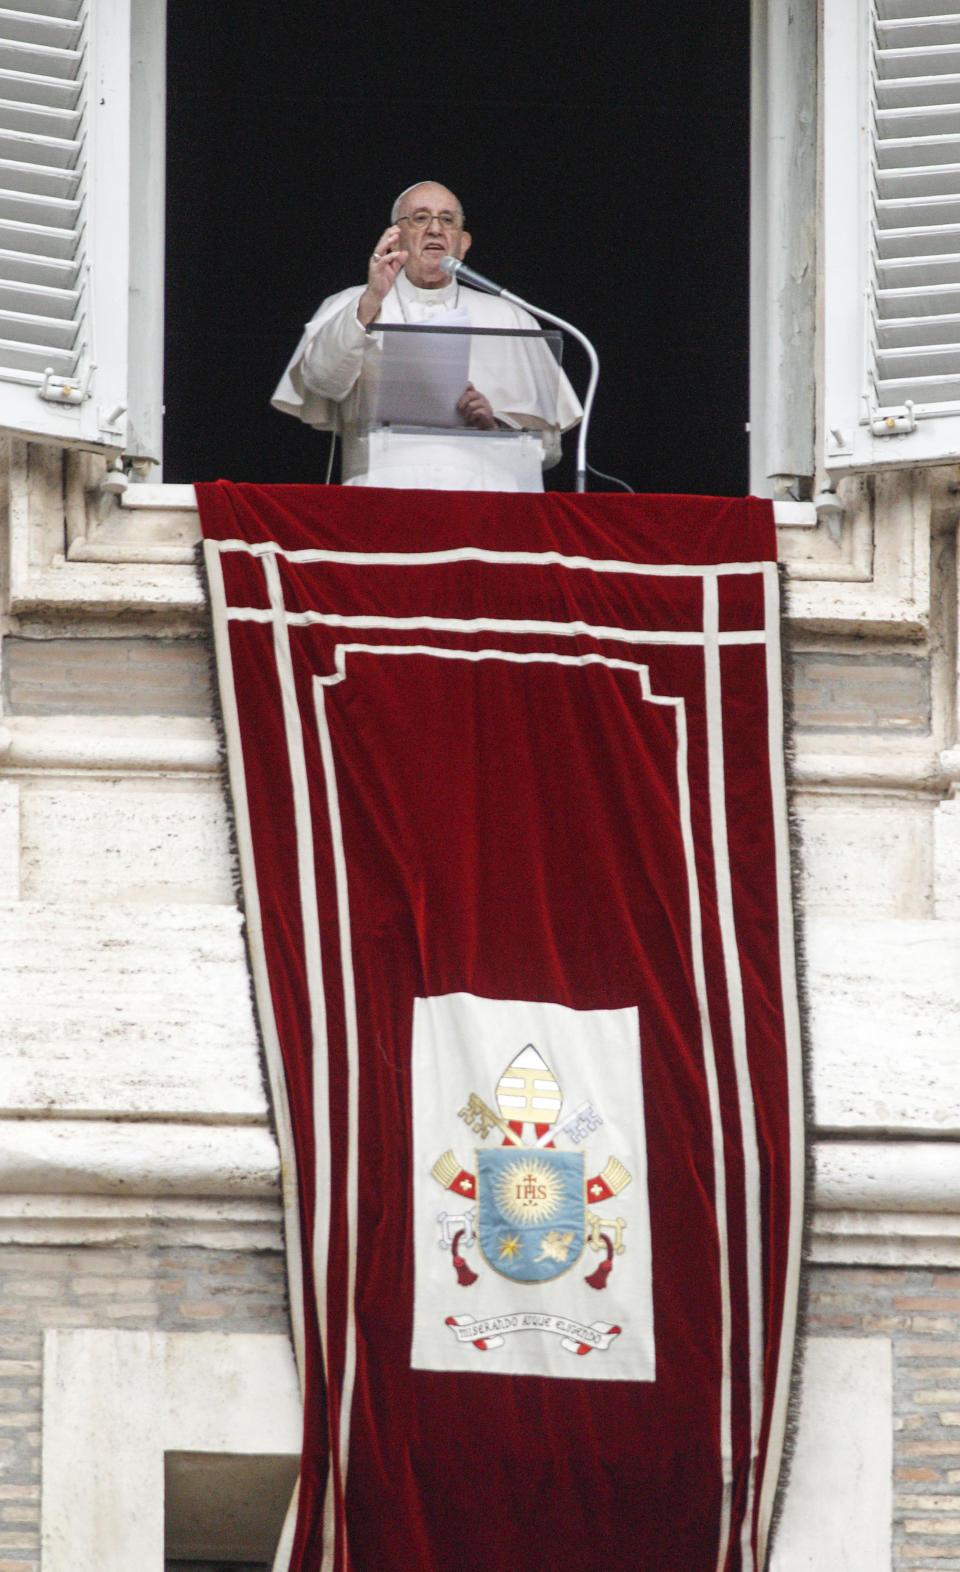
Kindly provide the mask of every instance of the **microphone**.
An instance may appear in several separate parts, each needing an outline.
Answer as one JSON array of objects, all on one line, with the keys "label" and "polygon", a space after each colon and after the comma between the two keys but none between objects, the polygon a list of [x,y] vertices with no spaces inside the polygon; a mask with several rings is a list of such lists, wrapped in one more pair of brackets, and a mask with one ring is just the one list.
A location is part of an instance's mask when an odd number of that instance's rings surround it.
[{"label": "microphone", "polygon": [[508,302],[570,333],[585,348],[590,364],[590,376],[583,407],[583,415],[578,436],[576,470],[576,492],[585,492],[587,488],[586,442],[593,402],[599,375],[599,361],[592,343],[580,330],[564,319],[517,296],[503,286],[499,286],[448,254],[441,259],[440,267],[448,276],[487,293],[504,298]]},{"label": "microphone", "polygon": [[481,274],[468,267],[465,263],[449,255],[442,258],[440,265],[441,269],[451,278],[455,277],[464,283],[496,296],[504,295],[505,287],[496,284]]}]

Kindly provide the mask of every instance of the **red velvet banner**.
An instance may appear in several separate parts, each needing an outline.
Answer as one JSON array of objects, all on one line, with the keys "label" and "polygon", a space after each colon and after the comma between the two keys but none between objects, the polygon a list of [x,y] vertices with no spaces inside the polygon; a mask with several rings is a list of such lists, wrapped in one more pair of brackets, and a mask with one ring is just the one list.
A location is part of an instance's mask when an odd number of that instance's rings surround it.
[{"label": "red velvet banner", "polygon": [[283,1159],[293,1324],[305,1391],[305,1436],[295,1533],[277,1562],[298,1572],[482,1572],[523,1566],[550,1572],[760,1572],[784,1440],[798,1286],[803,1180],[803,1115],[783,761],[778,590],[771,505],[751,499],[425,493],[219,484],[198,487],[254,978]]}]

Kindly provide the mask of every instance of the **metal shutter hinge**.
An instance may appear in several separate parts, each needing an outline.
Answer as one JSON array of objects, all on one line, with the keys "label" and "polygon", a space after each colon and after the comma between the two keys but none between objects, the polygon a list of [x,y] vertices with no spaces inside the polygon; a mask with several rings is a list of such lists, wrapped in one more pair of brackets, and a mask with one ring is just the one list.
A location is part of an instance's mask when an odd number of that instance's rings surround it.
[{"label": "metal shutter hinge", "polygon": [[867,406],[867,419],[873,437],[889,437],[913,433],[917,428],[917,422],[914,413],[914,404],[912,400],[906,400],[903,406],[888,409],[882,412],[870,406],[869,400],[865,399]]},{"label": "metal shutter hinge", "polygon": [[47,368],[43,374],[43,379],[38,391],[39,397],[49,402],[61,404],[82,404],[91,396],[93,377],[96,368],[95,364],[90,364],[82,381],[54,375],[53,368]]}]

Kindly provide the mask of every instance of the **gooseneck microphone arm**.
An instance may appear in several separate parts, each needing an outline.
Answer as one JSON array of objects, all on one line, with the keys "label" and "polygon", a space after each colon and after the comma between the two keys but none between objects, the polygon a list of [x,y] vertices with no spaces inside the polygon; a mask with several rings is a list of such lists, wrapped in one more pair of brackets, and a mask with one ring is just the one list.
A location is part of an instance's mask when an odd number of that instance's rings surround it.
[{"label": "gooseneck microphone arm", "polygon": [[583,407],[583,415],[578,435],[575,490],[579,493],[587,490],[587,472],[586,445],[591,412],[599,375],[599,359],[589,339],[577,328],[565,320],[520,298],[503,287],[498,285],[451,256],[445,256],[441,262],[441,268],[452,277],[457,277],[465,284],[502,298],[571,334],[584,348],[590,361],[590,377]]}]

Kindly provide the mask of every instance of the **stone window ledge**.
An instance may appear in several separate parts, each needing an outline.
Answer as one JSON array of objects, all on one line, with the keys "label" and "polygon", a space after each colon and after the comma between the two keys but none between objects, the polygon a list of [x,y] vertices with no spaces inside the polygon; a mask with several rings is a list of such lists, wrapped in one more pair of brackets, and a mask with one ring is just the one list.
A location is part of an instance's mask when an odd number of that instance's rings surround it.
[{"label": "stone window ledge", "polygon": [[[9,464],[10,611],[23,622],[43,622],[66,612],[85,619],[149,619],[158,633],[168,634],[174,625],[199,627],[204,615],[202,587],[193,563],[199,530],[193,486],[131,483],[114,492],[102,458],[11,438],[3,439]],[[929,624],[929,571],[931,520],[952,507],[954,472],[909,472],[843,481],[838,495],[843,512],[819,523],[812,503],[775,502],[780,555],[792,584],[787,613],[792,626],[818,634],[924,638]]]}]

